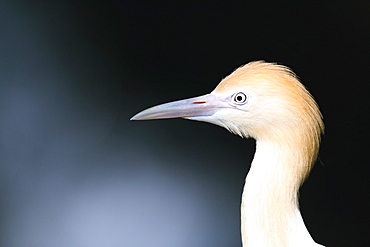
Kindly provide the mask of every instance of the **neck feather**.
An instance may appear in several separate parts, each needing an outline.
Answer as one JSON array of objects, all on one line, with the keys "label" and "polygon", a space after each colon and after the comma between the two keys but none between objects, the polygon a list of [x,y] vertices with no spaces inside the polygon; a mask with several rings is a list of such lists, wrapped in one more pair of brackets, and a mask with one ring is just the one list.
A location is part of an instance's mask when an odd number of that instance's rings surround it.
[{"label": "neck feather", "polygon": [[291,246],[319,246],[313,240],[309,234],[305,226],[299,210],[298,201],[298,190],[311,166],[308,162],[306,155],[299,146],[293,143],[280,145],[275,142],[269,142],[257,141],[256,153],[249,172],[247,176],[242,198],[241,215],[242,213],[242,239],[244,247]]}]

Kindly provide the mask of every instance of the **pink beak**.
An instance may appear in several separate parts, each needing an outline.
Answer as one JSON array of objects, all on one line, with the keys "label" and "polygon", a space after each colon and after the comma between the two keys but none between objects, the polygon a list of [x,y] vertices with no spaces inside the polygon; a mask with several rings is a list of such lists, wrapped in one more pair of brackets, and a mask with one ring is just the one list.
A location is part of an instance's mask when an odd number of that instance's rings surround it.
[{"label": "pink beak", "polygon": [[212,94],[207,94],[202,96],[176,101],[155,106],[140,112],[131,118],[130,120],[147,120],[152,119],[175,118],[191,118],[211,116],[215,113],[222,108],[228,108],[231,106],[225,102],[218,97]]}]

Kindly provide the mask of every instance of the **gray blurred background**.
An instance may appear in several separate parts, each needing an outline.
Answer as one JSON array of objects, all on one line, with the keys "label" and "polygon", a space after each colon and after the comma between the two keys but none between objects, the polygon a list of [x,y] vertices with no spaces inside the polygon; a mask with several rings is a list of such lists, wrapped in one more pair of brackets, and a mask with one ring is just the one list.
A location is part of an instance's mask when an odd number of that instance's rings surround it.
[{"label": "gray blurred background", "polygon": [[254,154],[254,141],[240,138],[217,126],[180,119],[134,122],[128,120],[136,113],[152,105],[208,93],[227,75],[237,67],[250,61],[263,59],[292,67],[317,100],[325,117],[326,131],[318,161],[310,177],[301,190],[301,210],[306,223],[315,240],[328,246],[369,246],[368,230],[369,220],[368,163],[369,115],[370,1],[283,1],[207,2],[189,1],[173,2],[145,1],[18,1],[2,0],[0,4],[0,217],[0,245],[6,247],[96,247],[101,246],[118,247],[233,247],[241,246],[239,208],[243,182]]}]

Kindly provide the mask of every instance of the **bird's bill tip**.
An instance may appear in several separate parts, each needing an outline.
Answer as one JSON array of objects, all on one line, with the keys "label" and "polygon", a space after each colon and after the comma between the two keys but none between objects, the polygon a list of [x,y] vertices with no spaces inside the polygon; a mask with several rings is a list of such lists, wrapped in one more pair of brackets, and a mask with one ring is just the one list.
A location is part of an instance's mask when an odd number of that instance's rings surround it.
[{"label": "bird's bill tip", "polygon": [[152,107],[142,111],[132,117],[130,120],[146,120],[155,119],[178,118],[189,118],[193,117],[206,116],[210,116],[219,110],[219,108],[225,107],[224,103],[216,96],[212,94],[207,94],[202,96],[176,101],[163,104]]}]

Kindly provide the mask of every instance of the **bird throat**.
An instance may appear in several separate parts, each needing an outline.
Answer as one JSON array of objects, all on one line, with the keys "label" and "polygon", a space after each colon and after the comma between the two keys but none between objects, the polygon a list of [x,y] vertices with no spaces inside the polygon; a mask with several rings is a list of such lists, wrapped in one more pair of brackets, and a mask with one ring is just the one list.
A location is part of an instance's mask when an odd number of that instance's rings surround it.
[{"label": "bird throat", "polygon": [[305,226],[299,210],[298,201],[298,191],[302,182],[301,170],[304,165],[298,147],[291,145],[278,145],[272,142],[261,142],[257,141],[256,152],[249,172],[246,178],[242,197],[241,214],[242,239],[244,247],[261,247],[315,246],[319,246],[313,240],[309,234]]}]

